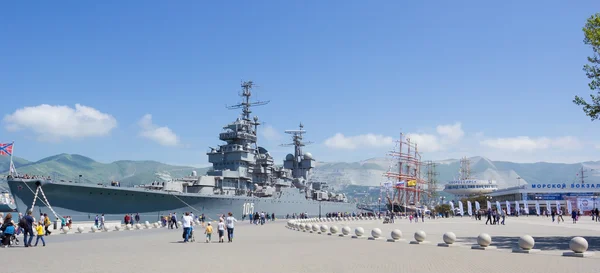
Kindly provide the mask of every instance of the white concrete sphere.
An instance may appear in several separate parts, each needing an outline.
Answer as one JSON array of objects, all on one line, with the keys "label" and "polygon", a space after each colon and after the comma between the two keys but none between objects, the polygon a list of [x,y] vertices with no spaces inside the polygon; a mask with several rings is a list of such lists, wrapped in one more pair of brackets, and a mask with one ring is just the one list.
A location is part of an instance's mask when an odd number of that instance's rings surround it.
[{"label": "white concrete sphere", "polygon": [[312,227],[312,229],[315,233],[316,232],[320,230],[320,226],[318,224],[314,224]]},{"label": "white concrete sphere", "polygon": [[64,226],[62,229],[63,233],[66,234],[69,232],[70,228],[68,226]]},{"label": "white concrete sphere", "polygon": [[127,224],[125,227],[126,230],[131,230],[132,227],[131,224]]},{"label": "white concrete sphere", "polygon": [[142,225],[141,227],[141,223],[140,225],[139,223],[135,225],[136,230],[137,229],[141,229]]},{"label": "white concrete sphere", "polygon": [[97,230],[98,230],[96,226],[92,226],[91,229],[92,232],[97,232]]},{"label": "white concrete sphere", "polygon": [[287,226],[289,227],[292,227],[292,223],[291,220],[287,222]]},{"label": "white concrete sphere", "polygon": [[345,235],[349,235],[351,231],[351,228],[347,226],[344,226],[342,229],[342,234]]},{"label": "white concrete sphere", "polygon": [[321,232],[323,233],[328,231],[329,227],[326,225],[322,225],[320,228]]},{"label": "white concrete sphere", "polygon": [[83,233],[84,229],[84,228],[80,226],[80,227],[77,228],[77,229],[79,233]]},{"label": "white concrete sphere", "polygon": [[414,238],[417,242],[421,242],[425,241],[426,237],[426,233],[424,231],[420,230],[414,233]]},{"label": "white concrete sphere", "polygon": [[377,238],[381,237],[382,231],[378,228],[374,228],[373,230],[372,228],[371,235],[373,238]]},{"label": "white concrete sphere", "polygon": [[334,225],[335,226],[331,226],[330,229],[330,233],[332,234],[336,234],[338,231],[338,227]]},{"label": "white concrete sphere", "polygon": [[492,239],[490,235],[486,233],[481,233],[477,238],[477,244],[483,247],[487,247],[488,246],[492,243]]},{"label": "white concrete sphere", "polygon": [[299,226],[300,231],[301,230],[304,230],[306,225],[305,223],[301,223]]},{"label": "white concrete sphere", "polygon": [[147,226],[150,225],[149,221],[145,221],[145,223],[143,223]]},{"label": "white concrete sphere", "polygon": [[571,239],[569,243],[569,247],[573,252],[578,253],[584,253],[588,248],[588,243],[586,239],[578,236]]},{"label": "white concrete sphere", "polygon": [[312,224],[309,223],[305,225],[305,230],[307,231],[311,231],[312,229]]},{"label": "white concrete sphere", "polygon": [[116,225],[115,227],[115,231],[120,231],[121,227],[121,225]]},{"label": "white concrete sphere", "polygon": [[180,226],[183,224],[181,223],[183,222],[179,221],[176,223]]},{"label": "white concrete sphere", "polygon": [[156,223],[153,224],[154,228],[158,228],[158,224]]},{"label": "white concrete sphere", "polygon": [[355,235],[359,237],[364,235],[364,229],[361,227],[357,227],[355,230]]},{"label": "white concrete sphere", "polygon": [[453,244],[456,240],[456,235],[452,232],[447,232],[443,234],[443,239],[444,243],[449,244]]},{"label": "white concrete sphere", "polygon": [[520,248],[525,250],[529,250],[533,248],[535,244],[535,241],[533,237],[529,235],[524,235],[519,238],[518,244]]},{"label": "white concrete sphere", "polygon": [[103,231],[108,232],[109,230],[109,228],[105,225],[103,225]]},{"label": "white concrete sphere", "polygon": [[397,229],[393,229],[395,230],[392,230],[391,234],[391,238],[394,240],[398,240],[402,238],[402,234],[401,230]]}]

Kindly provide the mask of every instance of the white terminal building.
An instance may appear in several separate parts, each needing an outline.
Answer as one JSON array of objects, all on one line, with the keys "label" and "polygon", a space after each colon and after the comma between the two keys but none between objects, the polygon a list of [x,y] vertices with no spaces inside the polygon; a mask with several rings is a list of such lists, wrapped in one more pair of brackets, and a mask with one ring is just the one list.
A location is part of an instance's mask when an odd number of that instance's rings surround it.
[{"label": "white terminal building", "polygon": [[[600,183],[579,181],[580,182],[558,183],[535,183],[501,189],[499,189],[495,180],[470,179],[469,161],[465,158],[461,160],[460,179],[451,181],[446,184],[444,191],[457,197],[453,200],[454,206],[460,199],[464,198],[483,195],[488,196],[488,200],[495,210],[499,202],[501,209],[511,208],[513,211],[517,205],[521,211],[527,206],[530,214],[536,214],[539,209],[540,212],[555,210],[560,207],[564,212],[571,212],[568,210],[579,210],[583,213],[588,214],[595,208],[600,208]],[[488,204],[480,204],[481,208],[486,209]]]}]

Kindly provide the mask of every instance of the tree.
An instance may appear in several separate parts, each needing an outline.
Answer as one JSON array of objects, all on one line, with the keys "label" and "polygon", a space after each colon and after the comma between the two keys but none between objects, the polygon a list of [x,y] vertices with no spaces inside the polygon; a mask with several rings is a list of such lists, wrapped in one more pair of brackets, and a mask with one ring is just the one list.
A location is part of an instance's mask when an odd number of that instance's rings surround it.
[{"label": "tree", "polygon": [[596,95],[594,94],[590,94],[591,100],[590,102],[585,101],[582,97],[576,96],[573,102],[578,105],[583,107],[584,113],[591,118],[592,121],[596,120],[600,118],[600,13],[596,13],[586,20],[587,21],[583,29],[584,35],[584,43],[591,46],[593,51],[593,56],[587,58],[589,63],[584,65],[583,69],[586,73],[586,76],[592,81],[588,84],[591,90],[598,90]]}]

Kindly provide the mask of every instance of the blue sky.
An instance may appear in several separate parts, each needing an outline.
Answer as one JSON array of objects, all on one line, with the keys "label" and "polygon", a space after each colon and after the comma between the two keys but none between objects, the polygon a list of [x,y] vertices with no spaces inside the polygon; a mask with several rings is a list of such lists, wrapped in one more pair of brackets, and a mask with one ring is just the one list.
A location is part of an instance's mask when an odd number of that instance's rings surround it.
[{"label": "blue sky", "polygon": [[480,155],[495,160],[569,162],[598,159],[600,124],[591,122],[571,101],[574,95],[588,95],[587,80],[581,68],[592,51],[582,43],[585,19],[600,9],[598,1],[554,1],[372,1],[226,1],[219,3],[196,1],[103,1],[99,3],[80,1],[3,3],[0,14],[0,92],[4,97],[0,142],[16,140],[15,155],[33,160],[63,152],[82,154],[105,163],[119,159],[150,160],[189,165],[205,165],[207,148],[221,143],[217,137],[222,127],[240,114],[224,107],[239,102],[238,92],[241,80],[252,80],[260,86],[255,91],[256,99],[272,102],[253,111],[266,123],[261,132],[261,142],[281,161],[287,150],[277,145],[289,141],[282,132],[303,122],[314,144],[306,148],[322,161],[356,161],[385,155],[400,132],[408,133],[423,149],[424,159],[441,159]]}]

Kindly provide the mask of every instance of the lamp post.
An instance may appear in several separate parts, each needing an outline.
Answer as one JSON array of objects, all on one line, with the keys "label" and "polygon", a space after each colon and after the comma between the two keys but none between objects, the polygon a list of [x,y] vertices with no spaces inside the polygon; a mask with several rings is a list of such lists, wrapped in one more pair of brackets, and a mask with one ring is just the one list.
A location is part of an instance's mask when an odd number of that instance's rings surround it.
[{"label": "lamp post", "polygon": [[79,183],[81,183],[81,181],[82,175],[80,173],[79,178]]},{"label": "lamp post", "polygon": [[380,213],[381,209],[381,198],[378,198],[378,215]]},{"label": "lamp post", "polygon": [[319,220],[321,217],[321,200],[319,200]]}]

